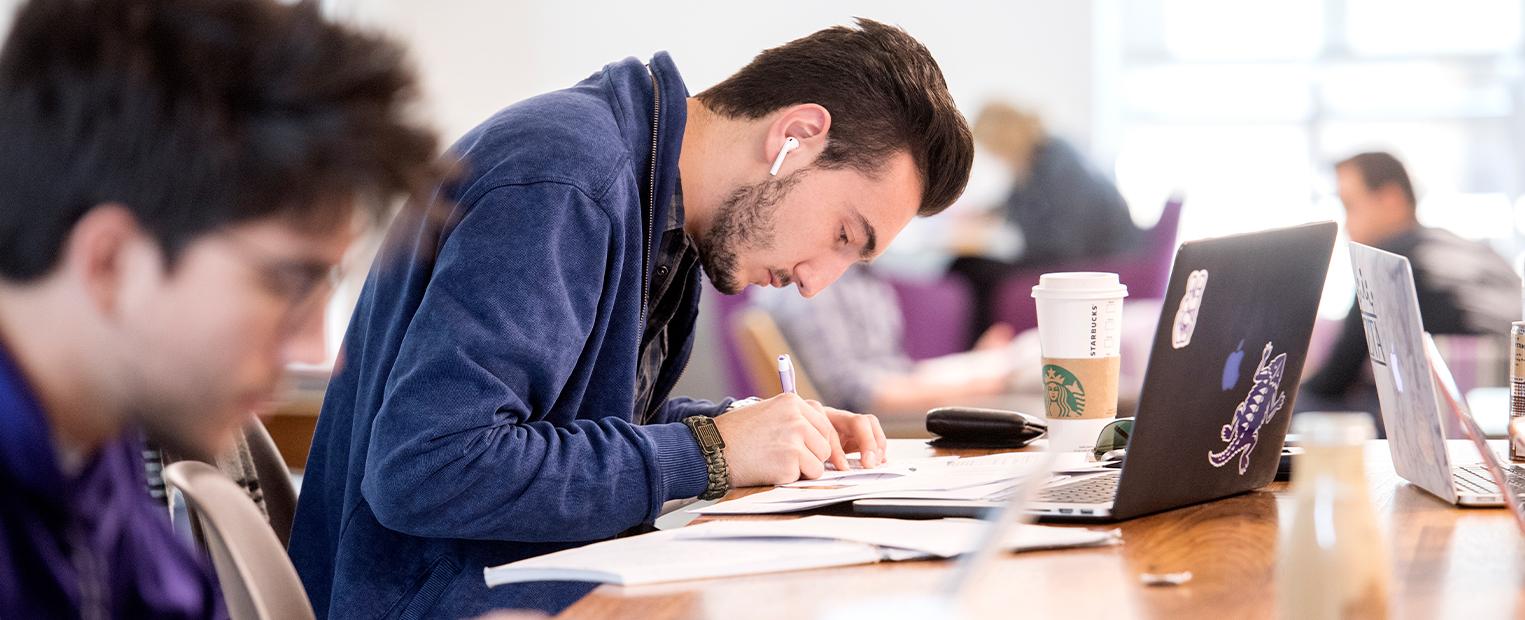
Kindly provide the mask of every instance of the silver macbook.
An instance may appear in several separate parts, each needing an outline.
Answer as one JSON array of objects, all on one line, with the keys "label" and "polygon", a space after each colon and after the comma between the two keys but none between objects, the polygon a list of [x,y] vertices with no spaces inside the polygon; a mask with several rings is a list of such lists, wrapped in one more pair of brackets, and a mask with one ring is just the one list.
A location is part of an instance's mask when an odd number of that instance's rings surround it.
[{"label": "silver macbook", "polygon": [[[1435,346],[1433,339],[1426,333],[1425,340],[1426,351],[1433,377],[1440,389],[1440,393],[1476,450],[1482,458],[1482,463],[1495,487],[1500,488],[1514,485],[1510,480],[1514,475],[1512,465],[1505,462],[1488,444],[1485,435],[1472,416],[1455,383],[1454,378]],[[1517,527],[1525,534],[1525,501],[1519,493],[1501,495]]]},{"label": "silver macbook", "polygon": [[[1410,262],[1402,256],[1353,242],[1349,248],[1369,354],[1395,471],[1409,482],[1450,503],[1466,506],[1503,506],[1505,501],[1484,463],[1454,465],[1448,451],[1442,419],[1442,404],[1426,353],[1425,339]],[[1504,472],[1517,495],[1525,488],[1525,472],[1514,466]]]}]

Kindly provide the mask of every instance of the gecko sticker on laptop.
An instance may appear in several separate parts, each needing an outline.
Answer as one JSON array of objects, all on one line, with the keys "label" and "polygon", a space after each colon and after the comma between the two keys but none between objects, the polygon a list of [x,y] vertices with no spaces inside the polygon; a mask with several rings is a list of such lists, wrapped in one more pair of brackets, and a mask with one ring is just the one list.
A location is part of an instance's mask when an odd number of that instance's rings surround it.
[{"label": "gecko sticker on laptop", "polygon": [[1243,476],[1248,469],[1251,456],[1258,442],[1260,430],[1264,424],[1276,415],[1285,403],[1285,395],[1280,389],[1286,362],[1286,354],[1282,353],[1272,358],[1273,344],[1268,342],[1253,376],[1253,383],[1247,395],[1236,408],[1229,424],[1222,426],[1219,438],[1227,444],[1220,452],[1208,451],[1208,460],[1211,465],[1221,468],[1238,457],[1238,473]]}]

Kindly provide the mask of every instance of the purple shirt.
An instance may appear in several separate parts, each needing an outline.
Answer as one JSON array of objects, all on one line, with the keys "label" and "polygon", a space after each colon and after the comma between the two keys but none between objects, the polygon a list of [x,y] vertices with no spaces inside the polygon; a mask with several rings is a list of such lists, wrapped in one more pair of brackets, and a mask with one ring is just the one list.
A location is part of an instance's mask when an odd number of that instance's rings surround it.
[{"label": "purple shirt", "polygon": [[225,616],[215,580],[205,562],[171,530],[165,506],[153,502],[147,493],[140,446],[133,433],[102,446],[72,479],[62,472],[43,410],[4,347],[0,344],[0,618],[204,618]]}]

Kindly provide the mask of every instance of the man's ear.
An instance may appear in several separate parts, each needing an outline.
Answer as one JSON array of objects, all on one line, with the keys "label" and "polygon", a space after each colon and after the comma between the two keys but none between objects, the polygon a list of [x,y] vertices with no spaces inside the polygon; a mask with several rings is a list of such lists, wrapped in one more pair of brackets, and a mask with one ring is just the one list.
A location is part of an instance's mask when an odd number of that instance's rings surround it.
[{"label": "man's ear", "polygon": [[118,203],[103,203],[92,208],[76,223],[67,237],[60,258],[60,273],[76,281],[88,299],[102,315],[113,315],[118,309],[131,265],[135,260],[142,261],[144,235],[135,218],[128,209]]},{"label": "man's ear", "polygon": [[769,124],[762,151],[759,155],[765,166],[771,166],[784,148],[786,140],[791,137],[796,139],[801,145],[788,154],[780,169],[781,175],[800,169],[812,163],[825,147],[831,123],[831,113],[821,105],[810,103],[788,106],[774,116],[773,122]]}]

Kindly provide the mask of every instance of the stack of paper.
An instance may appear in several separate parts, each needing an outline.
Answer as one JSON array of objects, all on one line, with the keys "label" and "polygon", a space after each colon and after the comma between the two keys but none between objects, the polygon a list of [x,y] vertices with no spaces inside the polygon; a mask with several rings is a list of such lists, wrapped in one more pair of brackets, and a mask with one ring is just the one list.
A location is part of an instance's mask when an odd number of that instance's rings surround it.
[{"label": "stack of paper", "polygon": [[[814,516],[791,520],[715,522],[608,541],[486,569],[484,575],[488,586],[530,581],[581,581],[630,585],[841,566],[932,557],[950,557],[971,551],[988,522],[967,519],[917,520]],[[1011,551],[1113,544],[1120,539],[1116,531],[1099,532],[1082,529],[1024,525],[1004,544]]]},{"label": "stack of paper", "polygon": [[[876,469],[855,469],[845,472],[829,471],[821,479],[798,482],[733,500],[698,508],[696,512],[709,515],[766,514],[797,512],[860,499],[1000,500],[1009,494],[1027,474],[1042,461],[1044,454],[1036,452],[1012,452],[979,457],[918,459],[893,463]],[[1094,464],[1087,463],[1083,453],[1061,455],[1064,460],[1058,466],[1062,473],[1094,470]]]}]

